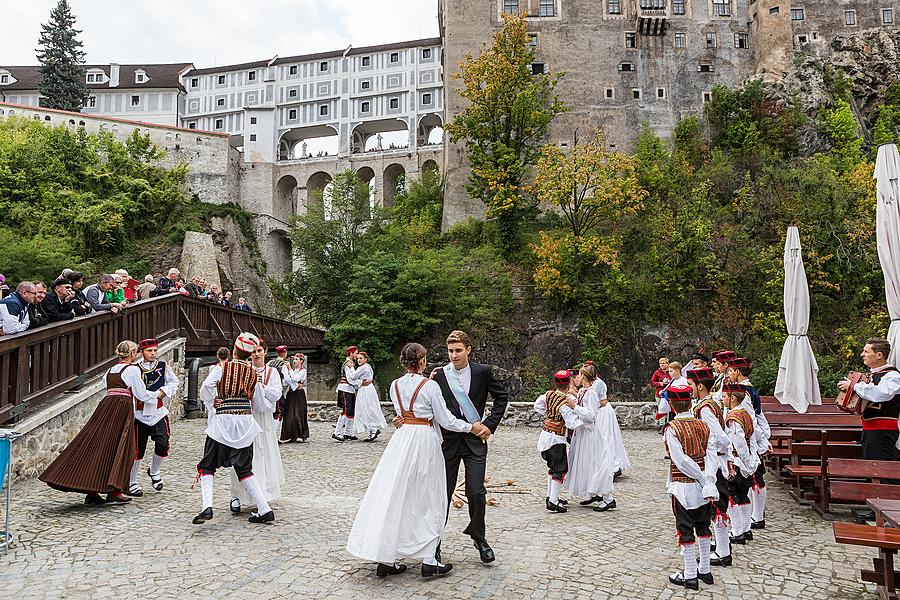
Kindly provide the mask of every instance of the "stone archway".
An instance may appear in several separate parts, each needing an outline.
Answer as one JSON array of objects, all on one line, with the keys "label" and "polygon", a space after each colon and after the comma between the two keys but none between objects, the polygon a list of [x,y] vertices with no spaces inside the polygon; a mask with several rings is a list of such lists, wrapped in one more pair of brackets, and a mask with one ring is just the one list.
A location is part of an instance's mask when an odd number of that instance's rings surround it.
[{"label": "stone archway", "polygon": [[307,197],[306,202],[308,211],[316,210],[319,214],[323,214],[325,207],[323,201],[323,194],[326,188],[332,181],[332,175],[322,171],[317,171],[311,175],[307,181]]},{"label": "stone archway", "polygon": [[405,170],[403,166],[395,163],[390,165],[384,170],[383,181],[383,206],[386,208],[393,206],[398,190],[405,187]]},{"label": "stone archway", "polygon": [[377,183],[374,169],[368,166],[364,166],[357,171],[357,175],[361,181],[369,186],[369,202],[370,214],[374,213],[375,208],[377,204]]},{"label": "stone archway", "polygon": [[273,208],[273,216],[285,223],[290,223],[291,219],[297,212],[297,193],[298,183],[295,177],[291,175],[285,175],[279,179],[276,185],[276,189],[275,200]]},{"label": "stone archway", "polygon": [[439,169],[438,165],[436,161],[431,159],[427,159],[429,160],[424,161],[421,168],[421,172],[437,172]]}]

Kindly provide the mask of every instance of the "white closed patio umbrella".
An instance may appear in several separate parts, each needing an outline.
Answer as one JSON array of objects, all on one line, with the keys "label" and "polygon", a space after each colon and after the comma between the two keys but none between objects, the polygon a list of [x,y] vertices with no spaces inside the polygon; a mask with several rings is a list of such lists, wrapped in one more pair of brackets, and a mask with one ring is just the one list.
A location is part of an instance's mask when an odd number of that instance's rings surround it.
[{"label": "white closed patio umbrella", "polygon": [[875,169],[877,203],[876,214],[876,226],[877,248],[885,283],[886,302],[891,321],[887,337],[891,345],[890,363],[896,364],[897,350],[896,346],[900,343],[900,213],[898,187],[898,177],[900,177],[900,155],[895,144],[886,144],[879,147]]},{"label": "white closed patio umbrella", "polygon": [[775,391],[775,396],[781,403],[790,405],[800,413],[805,413],[810,405],[821,405],[821,397],[818,379],[819,368],[807,336],[809,324],[810,304],[808,284],[802,257],[799,230],[795,227],[788,227],[784,254],[785,273],[784,292],[784,313],[788,334],[781,357]]}]

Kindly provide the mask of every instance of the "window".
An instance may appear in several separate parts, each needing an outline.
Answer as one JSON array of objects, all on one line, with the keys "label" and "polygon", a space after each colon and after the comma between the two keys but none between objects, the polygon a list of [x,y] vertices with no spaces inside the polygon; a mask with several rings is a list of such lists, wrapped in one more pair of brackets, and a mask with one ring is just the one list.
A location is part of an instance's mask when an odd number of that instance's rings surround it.
[{"label": "window", "polygon": [[555,6],[555,0],[540,0],[539,5],[539,17],[552,17],[556,15]]},{"label": "window", "polygon": [[366,80],[361,82],[361,89],[363,90],[367,90],[371,88],[371,81]]},{"label": "window", "polygon": [[219,85],[224,85],[226,82],[226,76],[224,75],[219,75],[217,79],[218,86]]},{"label": "window", "polygon": [[224,119],[219,118],[215,120],[215,129],[218,130],[222,130],[224,127]]},{"label": "window", "polygon": [[140,105],[140,96],[136,95],[132,95],[131,97],[131,101],[130,102],[132,107],[135,107]]},{"label": "window", "polygon": [[250,140],[251,142],[255,142],[257,139],[257,135],[255,134],[250,134]]},{"label": "window", "polygon": [[290,109],[288,112],[288,119],[291,120],[296,120],[297,118],[297,110],[295,109]]},{"label": "window", "polygon": [[399,63],[399,53],[397,52],[392,52],[390,55],[390,63],[394,64],[395,63]]},{"label": "window", "polygon": [[686,32],[676,32],[674,36],[674,40],[675,48],[679,48],[681,49],[686,48]]},{"label": "window", "polygon": [[708,32],[706,35],[706,48],[717,48],[717,34],[714,32]]},{"label": "window", "polygon": [[749,33],[735,33],[734,38],[734,47],[741,49],[749,49]]},{"label": "window", "polygon": [[225,98],[218,98],[216,102],[217,107],[225,107]]},{"label": "window", "polygon": [[805,20],[805,12],[803,8],[790,8],[790,17],[792,21],[801,21]]},{"label": "window", "polygon": [[698,72],[704,73],[708,73],[712,72],[712,66],[709,64],[700,64],[698,67]]},{"label": "window", "polygon": [[605,91],[605,95],[606,99],[614,99],[614,89],[612,88],[606,88]]},{"label": "window", "polygon": [[731,0],[712,0],[713,6],[713,16],[731,16],[731,8],[730,4]]},{"label": "window", "polygon": [[190,122],[189,121],[188,128],[191,129],[196,129],[197,127],[197,123],[194,121]]},{"label": "window", "polygon": [[703,92],[702,99],[703,97],[703,103],[707,103],[711,102],[711,92]]},{"label": "window", "polygon": [[666,95],[665,92],[665,88],[656,88],[656,95],[657,99],[664,99]]},{"label": "window", "polygon": [[328,105],[320,105],[319,110],[319,115],[322,116],[328,116],[329,112],[329,108]]},{"label": "window", "polygon": [[545,67],[544,63],[536,62],[531,64],[532,70],[532,75],[545,74]]},{"label": "window", "polygon": [[517,14],[519,10],[519,0],[503,0],[503,12],[511,14]]},{"label": "window", "polygon": [[672,5],[672,15],[685,15],[685,0],[673,0]]},{"label": "window", "polygon": [[845,20],[845,24],[848,26],[856,26],[856,10],[845,10],[844,12]]},{"label": "window", "polygon": [[425,105],[430,105],[432,102],[432,94],[430,93],[424,93],[422,96],[422,104]]},{"label": "window", "polygon": [[805,35],[799,35],[798,38],[798,44],[803,45],[808,43],[808,37]]},{"label": "window", "polygon": [[361,65],[364,67],[369,67],[371,64],[371,57],[369,56],[363,56],[361,60]]},{"label": "window", "polygon": [[394,110],[399,108],[399,99],[397,98],[390,98],[389,103],[389,105],[390,109]]},{"label": "window", "polygon": [[632,89],[632,98],[635,100],[640,100],[641,98],[641,90],[636,88]]},{"label": "window", "polygon": [[328,70],[328,61],[324,61],[320,63],[319,67],[319,71],[322,72],[327,72]]},{"label": "window", "polygon": [[97,107],[96,106],[96,96],[90,96],[88,99],[88,107],[93,108]]},{"label": "window", "polygon": [[248,81],[255,81],[256,79],[256,75],[257,75],[256,71],[249,71],[247,75],[248,75]]},{"label": "window", "polygon": [[136,83],[143,83],[145,80],[145,74],[141,73],[136,73]]},{"label": "window", "polygon": [[289,75],[297,75],[298,73],[298,69],[297,65],[293,65],[289,67]]},{"label": "window", "polygon": [[621,14],[621,0],[608,0],[607,5],[607,10],[608,14]]},{"label": "window", "polygon": [[636,48],[636,32],[625,32],[625,48]]},{"label": "window", "polygon": [[257,123],[257,117],[250,117],[250,124],[252,125],[256,125]]},{"label": "window", "polygon": [[780,12],[780,7],[776,6],[769,9],[769,15],[771,16],[778,15]]},{"label": "window", "polygon": [[624,62],[619,64],[618,69],[620,71],[626,72],[630,72],[635,71],[635,67],[633,63]]},{"label": "window", "polygon": [[432,56],[432,50],[428,48],[422,50],[422,59],[425,60],[430,60]]},{"label": "window", "polygon": [[96,78],[96,75],[93,73],[88,73],[87,76],[87,81],[88,83],[92,83],[95,82]]},{"label": "window", "polygon": [[0,75],[0,83],[5,84],[9,83],[9,75],[7,75],[3,74],[5,75]]},{"label": "window", "polygon": [[196,88],[199,87],[199,78],[195,78],[197,77],[191,79],[191,86],[192,88]]},{"label": "window", "polygon": [[370,108],[371,106],[369,101],[365,101],[361,103],[361,112],[364,113],[368,113],[370,112]]},{"label": "window", "polygon": [[298,91],[297,89],[290,89],[288,95],[290,98],[294,98],[297,97]]},{"label": "window", "polygon": [[893,15],[893,9],[882,9],[882,24],[893,24],[894,20]]},{"label": "window", "polygon": [[536,33],[529,33],[528,36],[528,47],[531,48],[537,48],[538,42],[538,34]]}]

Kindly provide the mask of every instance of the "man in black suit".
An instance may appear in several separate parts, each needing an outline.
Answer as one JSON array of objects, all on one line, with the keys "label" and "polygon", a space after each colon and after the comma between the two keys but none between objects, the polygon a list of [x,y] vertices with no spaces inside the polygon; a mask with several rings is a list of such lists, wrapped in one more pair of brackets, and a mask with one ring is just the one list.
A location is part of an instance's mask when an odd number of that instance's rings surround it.
[{"label": "man in black suit", "polygon": [[[458,330],[450,333],[447,340],[447,346],[450,364],[434,370],[431,377],[440,385],[446,405],[454,416],[470,422],[480,421],[484,414],[488,393],[493,398],[493,405],[489,416],[482,421],[489,431],[482,438],[469,433],[461,433],[441,430],[443,438],[442,448],[446,463],[448,506],[456,487],[460,461],[465,464],[465,490],[469,507],[470,523],[463,532],[471,536],[483,562],[488,563],[495,559],[493,551],[486,541],[485,530],[486,491],[484,485],[488,446],[487,437],[495,431],[504,415],[508,402],[508,393],[503,385],[492,372],[491,366],[468,361],[471,350],[470,339],[466,333]],[[466,398],[462,397],[462,404],[457,399],[457,394],[466,394],[471,406],[465,406]]]}]

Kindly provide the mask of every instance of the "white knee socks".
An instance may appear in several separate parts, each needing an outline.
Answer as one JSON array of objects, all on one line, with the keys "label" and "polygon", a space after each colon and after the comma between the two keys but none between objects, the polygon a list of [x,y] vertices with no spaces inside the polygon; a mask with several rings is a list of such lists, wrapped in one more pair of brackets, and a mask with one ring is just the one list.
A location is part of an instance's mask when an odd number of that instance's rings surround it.
[{"label": "white knee socks", "polygon": [[751,490],[752,512],[752,522],[758,522],[765,519],[765,510],[767,493],[766,492],[766,488],[760,488],[757,490]]},{"label": "white knee socks", "polygon": [[[697,577],[697,549],[695,543],[682,544],[684,567],[684,571],[683,575],[685,579],[693,579]],[[708,545],[707,547],[707,560],[708,558]]]},{"label": "white knee socks", "polygon": [[546,493],[547,498],[549,498],[551,494],[552,486],[553,481],[551,476],[549,474],[547,477],[547,495]]},{"label": "white knee socks", "polygon": [[150,470],[150,475],[156,477],[160,476],[160,468],[164,458],[155,454],[154,454],[151,461]]},{"label": "white knee socks", "polygon": [[553,504],[559,504],[559,498],[561,487],[561,482],[551,479],[551,482],[549,494],[549,501]]},{"label": "white knee socks", "polygon": [[697,538],[699,550],[699,567],[698,572],[704,574],[710,573],[710,553],[711,541],[710,537],[699,537]]},{"label": "white knee socks", "polygon": [[723,515],[716,518],[713,523],[716,542],[716,552],[719,557],[727,556],[731,554],[729,535],[730,524],[728,519]]},{"label": "white knee socks", "polygon": [[140,468],[142,461],[141,459],[136,459],[133,464],[130,475],[130,485],[137,485],[137,479]]},{"label": "white knee socks", "polygon": [[200,479],[203,509],[212,508],[213,500],[214,475],[202,474]]},{"label": "white knee socks", "polygon": [[255,476],[252,475],[240,481],[253,502],[257,507],[257,511],[260,515],[268,513],[271,510]]}]

